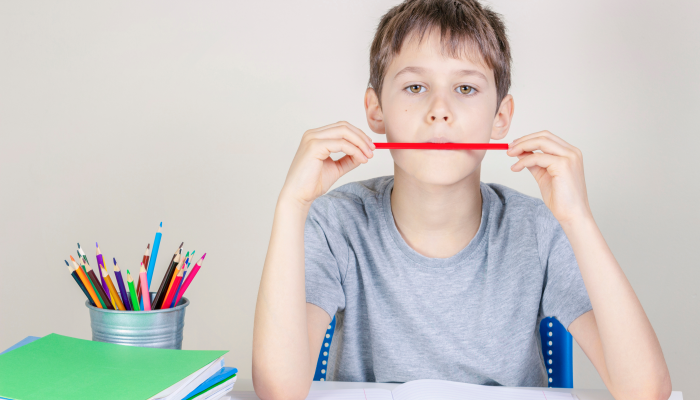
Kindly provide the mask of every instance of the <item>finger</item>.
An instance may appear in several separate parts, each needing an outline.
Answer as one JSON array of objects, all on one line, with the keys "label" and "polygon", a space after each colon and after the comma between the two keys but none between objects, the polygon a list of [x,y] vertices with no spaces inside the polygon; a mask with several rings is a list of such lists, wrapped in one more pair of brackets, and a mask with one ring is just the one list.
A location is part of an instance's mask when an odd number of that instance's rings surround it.
[{"label": "finger", "polygon": [[310,137],[314,139],[337,139],[341,138],[351,143],[352,143],[363,151],[366,157],[370,158],[374,155],[369,144],[365,141],[355,132],[346,126],[341,125],[334,128],[314,133]]},{"label": "finger", "polygon": [[345,155],[339,159],[334,162],[338,169],[339,177],[354,169],[363,163],[355,157],[349,155]]},{"label": "finger", "polygon": [[535,167],[539,167],[547,169],[561,159],[558,157],[550,154],[538,153],[534,153],[521,159],[511,167],[511,171],[517,172],[522,171],[523,168],[527,168],[530,169]]},{"label": "finger", "polygon": [[339,127],[344,126],[348,128],[360,136],[368,145],[372,149],[376,148],[375,147],[371,139],[363,131],[346,121],[341,121],[331,124],[318,128],[310,130],[309,132],[319,132],[330,129]]},{"label": "finger", "polygon": [[524,152],[532,152],[539,150],[545,153],[565,157],[574,157],[575,155],[572,149],[565,146],[549,137],[544,136],[542,137],[536,137],[524,140],[512,146],[506,151],[509,156],[517,156]]},{"label": "finger", "polygon": [[563,146],[572,147],[569,143],[557,136],[548,131],[544,130],[545,131],[541,131],[526,135],[513,141],[510,146],[513,146],[523,141],[539,137],[547,137],[563,145]]},{"label": "finger", "polygon": [[331,153],[335,153],[342,152],[356,158],[362,162],[367,162],[368,159],[359,147],[358,148],[355,144],[343,139],[327,140],[314,140],[313,145],[317,152],[317,157],[322,160],[327,159]]},{"label": "finger", "polygon": [[[539,175],[542,168],[538,166],[532,166],[527,169],[535,176]],[[520,160],[531,155],[535,154],[536,153],[528,152],[524,152],[516,156]]]}]

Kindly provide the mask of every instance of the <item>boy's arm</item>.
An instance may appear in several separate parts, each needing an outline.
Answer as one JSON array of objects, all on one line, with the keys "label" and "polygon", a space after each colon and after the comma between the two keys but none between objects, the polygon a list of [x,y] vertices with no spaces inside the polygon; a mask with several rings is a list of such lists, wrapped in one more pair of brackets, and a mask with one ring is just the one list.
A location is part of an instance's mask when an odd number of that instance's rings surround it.
[{"label": "boy's arm", "polygon": [[[328,190],[339,177],[371,158],[374,146],[369,138],[360,130],[345,122],[341,122],[312,130],[305,133],[291,166],[276,206],[271,236],[260,284],[255,313],[253,347],[253,382],[257,395],[263,399],[304,399],[308,393],[313,377],[313,373],[325,331],[330,319],[327,313],[320,308],[306,303],[305,281],[304,231],[307,214],[313,201]],[[345,156],[335,161],[330,158],[331,153],[344,152]]]},{"label": "boy's arm", "polygon": [[569,330],[595,366],[612,395],[617,399],[668,399],[671,392],[671,381],[659,342],[643,309],[630,284],[606,243],[593,218],[588,202],[581,151],[546,130],[522,137],[511,144],[507,155],[519,157],[519,161],[510,168],[517,173],[527,167],[538,182],[544,201],[561,225],[573,249],[593,310],[581,316],[570,324]]}]

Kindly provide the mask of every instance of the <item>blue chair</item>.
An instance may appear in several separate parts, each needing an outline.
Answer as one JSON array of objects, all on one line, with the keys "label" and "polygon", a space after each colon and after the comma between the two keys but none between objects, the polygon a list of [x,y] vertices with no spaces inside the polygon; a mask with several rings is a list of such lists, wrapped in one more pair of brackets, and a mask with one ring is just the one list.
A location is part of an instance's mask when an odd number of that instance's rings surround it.
[{"label": "blue chair", "polygon": [[[548,374],[548,387],[557,388],[573,388],[573,368],[572,345],[572,337],[557,319],[550,317],[545,317],[540,324],[540,330],[541,346],[543,358]],[[314,381],[325,381],[328,361],[329,351],[336,324],[335,316],[328,327],[319,356],[314,377]]]}]

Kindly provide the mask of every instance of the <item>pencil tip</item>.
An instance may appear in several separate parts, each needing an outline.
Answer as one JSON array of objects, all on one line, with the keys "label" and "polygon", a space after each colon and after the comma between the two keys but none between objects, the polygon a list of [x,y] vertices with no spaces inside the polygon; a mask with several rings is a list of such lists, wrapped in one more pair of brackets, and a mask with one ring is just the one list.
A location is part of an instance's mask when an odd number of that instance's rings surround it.
[{"label": "pencil tip", "polygon": [[69,265],[69,264],[67,260],[64,260],[64,262],[65,262],[68,267]]},{"label": "pencil tip", "polygon": [[160,223],[160,227],[162,227],[162,220]]},{"label": "pencil tip", "polygon": [[150,243],[148,243],[147,248],[148,249],[150,249]]},{"label": "pencil tip", "polygon": [[178,247],[181,249],[183,247],[184,243],[185,242],[181,242],[181,245]]},{"label": "pencil tip", "polygon": [[113,261],[115,265],[117,264],[116,260],[117,259],[113,258]]},{"label": "pencil tip", "polygon": [[207,253],[204,253],[202,257],[203,260],[205,258]]},{"label": "pencil tip", "polygon": [[78,248],[80,249],[81,248],[80,243],[77,243]]},{"label": "pencil tip", "polygon": [[72,261],[75,261],[73,257],[71,256],[73,255],[69,255],[69,256]]},{"label": "pencil tip", "polygon": [[99,247],[98,243],[96,241],[96,247]]}]

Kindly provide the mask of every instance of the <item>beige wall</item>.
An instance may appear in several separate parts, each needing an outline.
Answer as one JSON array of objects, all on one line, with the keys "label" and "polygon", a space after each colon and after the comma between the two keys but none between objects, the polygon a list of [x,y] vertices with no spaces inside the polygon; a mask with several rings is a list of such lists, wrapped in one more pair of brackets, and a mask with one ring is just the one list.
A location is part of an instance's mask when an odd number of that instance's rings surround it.
[{"label": "beige wall", "polygon": [[[123,268],[136,269],[147,242],[151,242],[158,222],[165,222],[158,281],[164,270],[163,259],[183,240],[186,248],[208,253],[207,262],[188,293],[193,303],[186,313],[185,349],[230,349],[227,364],[239,367],[242,377],[250,377],[253,312],[275,201],[301,134],[308,129],[345,119],[369,133],[361,102],[368,75],[368,47],[378,19],[396,1],[270,1],[258,2],[0,2],[0,349],[30,335],[63,334],[90,339],[89,317],[81,294],[62,263],[81,241],[93,257],[91,244],[98,240],[106,257],[117,257]],[[516,113],[510,139],[546,128],[583,149],[590,199],[599,224],[650,317],[665,352],[675,390],[683,390],[688,398],[700,397],[696,376],[700,370],[698,277],[699,209],[698,147],[700,134],[695,120],[700,104],[700,56],[698,50],[700,5],[693,1],[493,1],[494,8],[505,15],[514,51],[514,86]],[[531,195],[540,196],[530,173],[511,173],[511,161],[502,153],[489,153],[483,165],[483,181],[503,183]],[[343,178],[342,183],[392,173],[390,154],[382,153],[367,165]],[[580,349],[575,354],[575,386],[600,387],[602,383]]]}]

